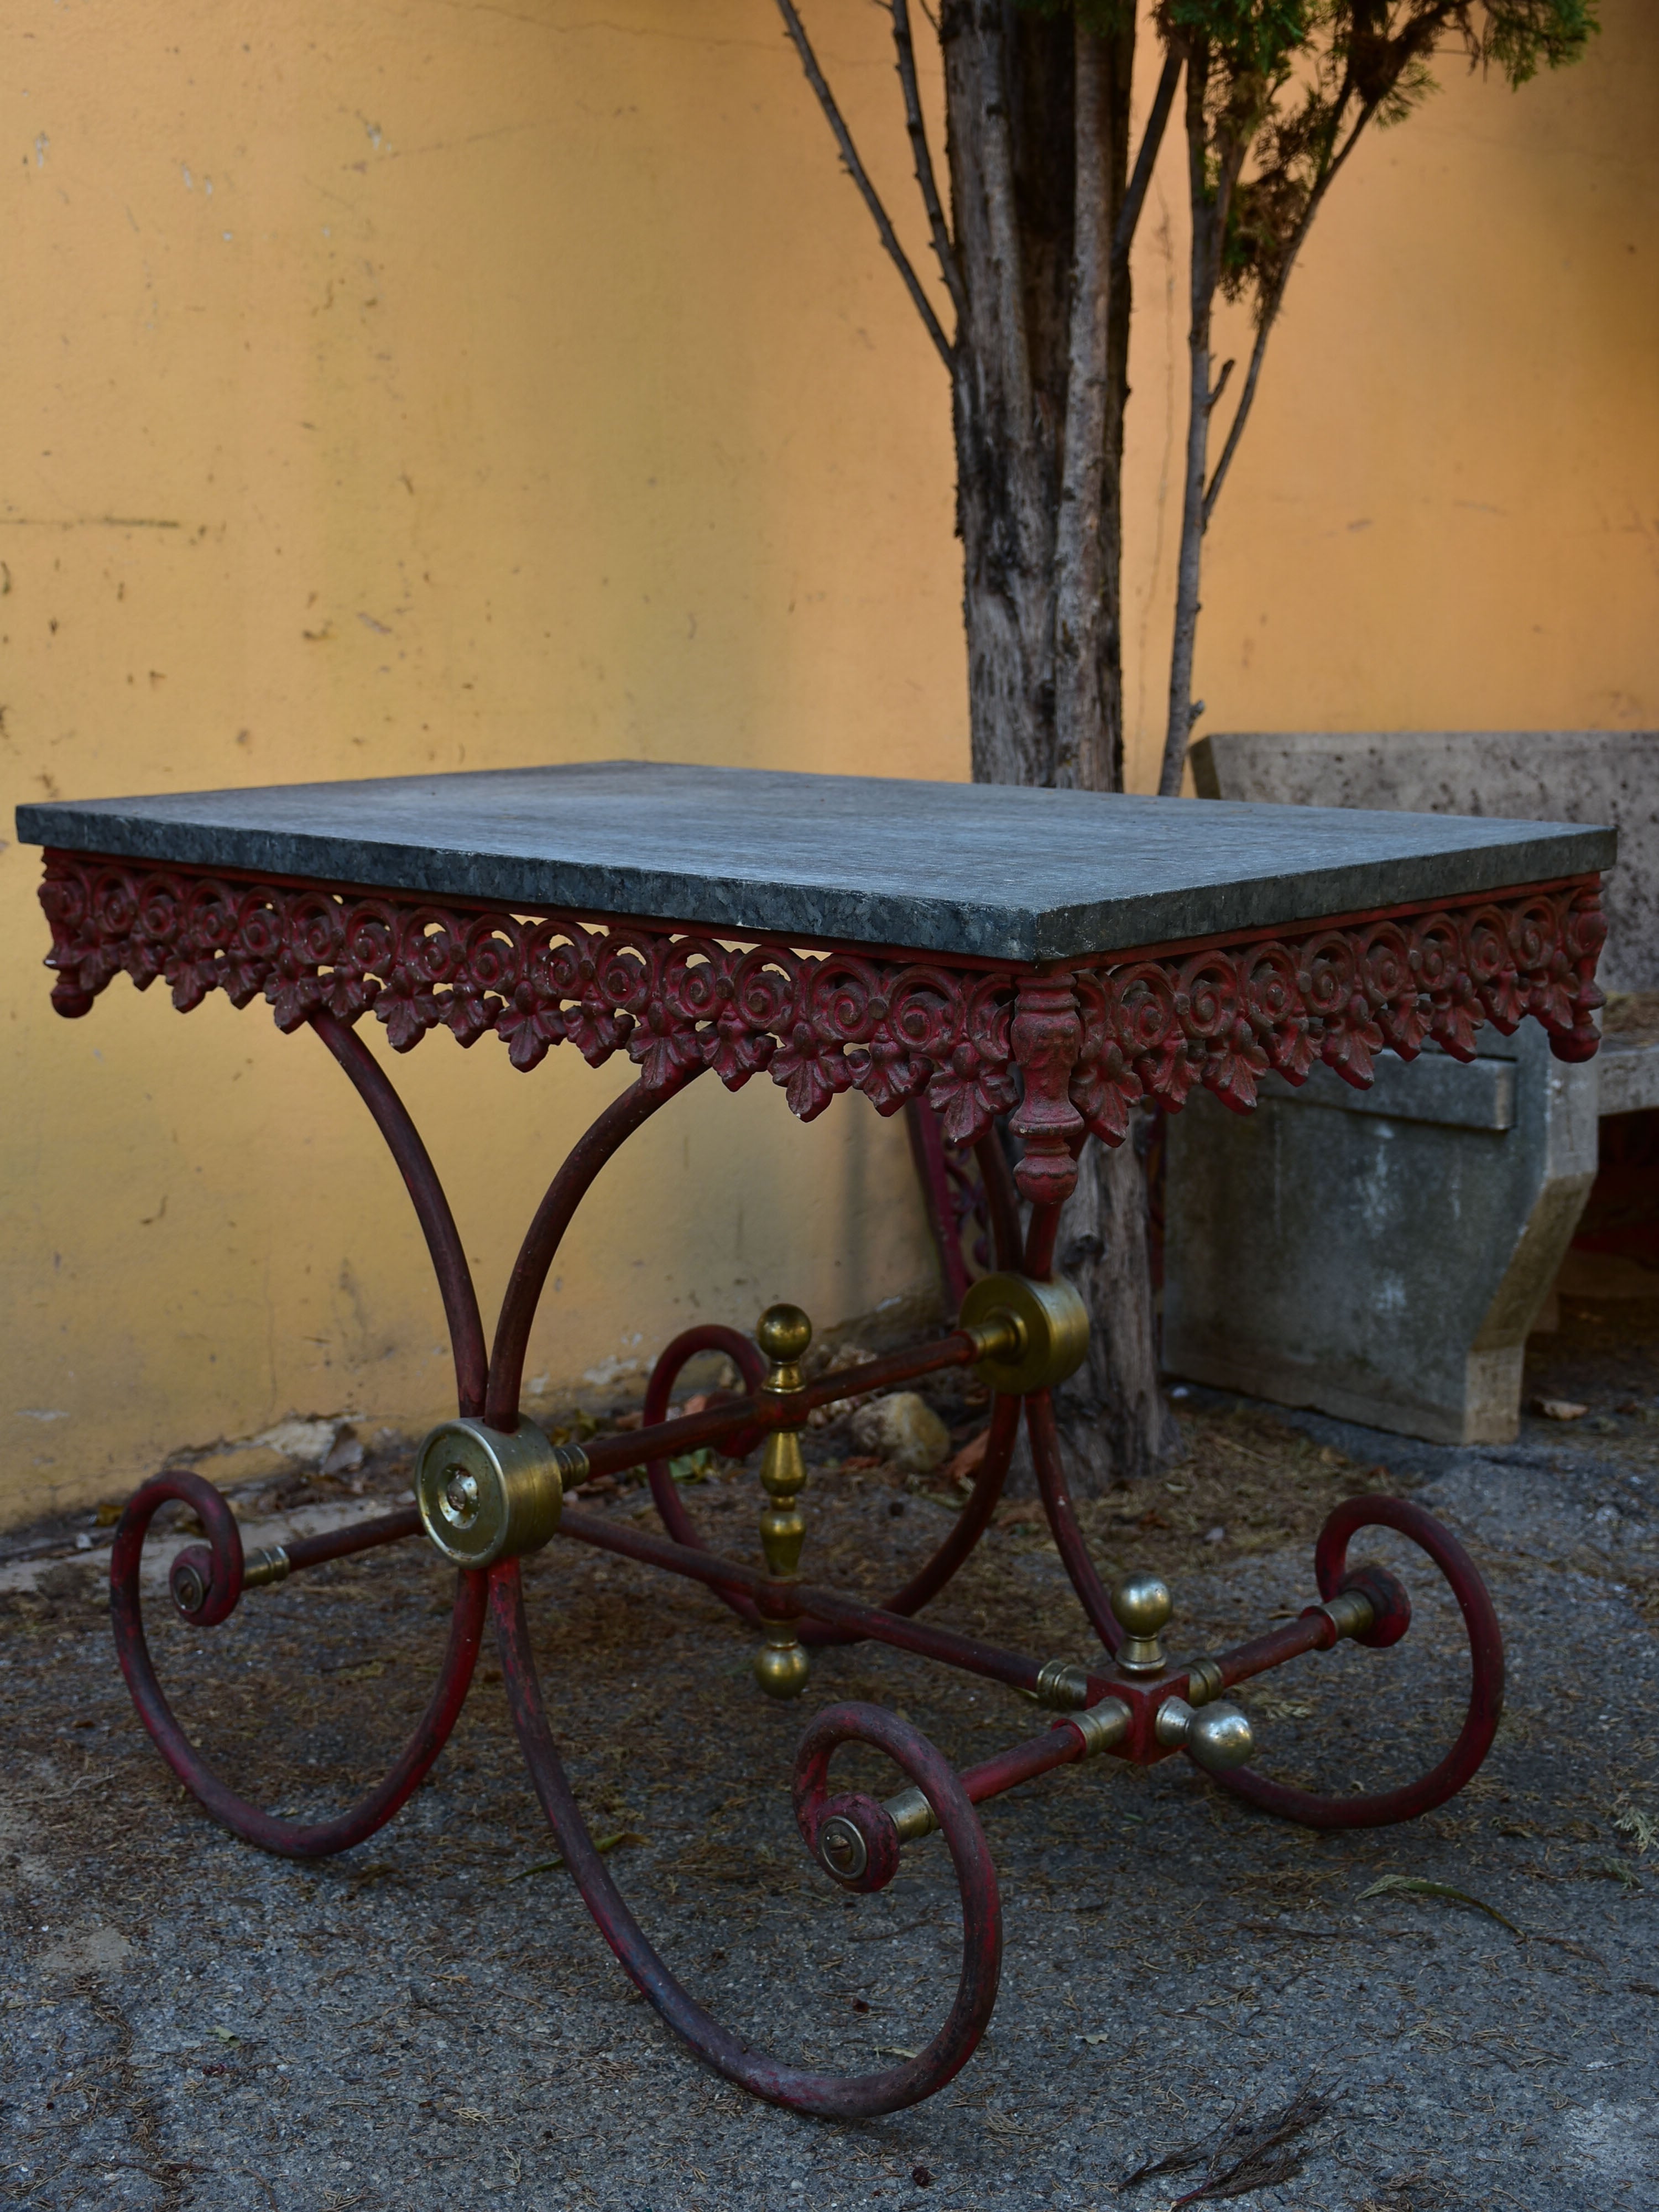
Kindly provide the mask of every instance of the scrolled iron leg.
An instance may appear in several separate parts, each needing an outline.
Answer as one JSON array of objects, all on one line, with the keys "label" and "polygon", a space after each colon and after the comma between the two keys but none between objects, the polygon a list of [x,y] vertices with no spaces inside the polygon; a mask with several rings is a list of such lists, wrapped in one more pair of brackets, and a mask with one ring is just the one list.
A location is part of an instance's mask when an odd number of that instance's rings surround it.
[{"label": "scrolled iron leg", "polygon": [[1353,1537],[1365,1527],[1389,1528],[1417,1545],[1440,1568],[1462,1616],[1469,1644],[1472,1682],[1464,1721],[1449,1753],[1430,1772],[1394,1790],[1337,1798],[1273,1782],[1247,1767],[1216,1775],[1222,1786],[1263,1809],[1312,1828],[1330,1829],[1381,1826],[1419,1817],[1449,1800],[1471,1779],[1488,1753],[1501,1717],[1505,1682],[1502,1632],[1483,1579],[1456,1537],[1429,1513],[1406,1499],[1363,1495],[1343,1503],[1327,1519],[1316,1546],[1316,1577],[1324,1606],[1333,1609],[1348,1592],[1367,1600],[1372,1623],[1352,1640],[1384,1649],[1401,1640],[1410,1623],[1410,1606],[1395,1577],[1379,1568],[1347,1569],[1347,1550]]},{"label": "scrolled iron leg", "polygon": [[880,1708],[859,1705],[832,1707],[810,1724],[798,1760],[797,1802],[811,1831],[823,1804],[827,1762],[838,1744],[855,1741],[872,1743],[893,1757],[938,1813],[963,1898],[964,1958],[957,1993],[943,2027],[919,2055],[879,2072],[850,2078],[795,2066],[750,2048],[713,2018],[678,1981],[641,1929],[589,1832],[566,1778],[547,1719],[530,1640],[517,1562],[503,1561],[491,1571],[491,1604],[510,1711],[536,1790],[562,1854],[592,1916],[636,1986],[702,2063],[752,2094],[793,2110],[841,2118],[872,2117],[920,2102],[952,2078],[973,2053],[994,2005],[1000,1966],[1001,1922],[995,1874],[978,1820],[953,1768],[915,1729]]},{"label": "scrolled iron leg", "polygon": [[1065,1475],[1050,1392],[1037,1391],[1024,1401],[1028,1431],[1040,1496],[1054,1540],[1079,1602],[1109,1654],[1116,1655],[1123,1641],[1123,1630],[1114,1612],[1109,1595],[1090,1553],[1077,1519]]},{"label": "scrolled iron leg", "polygon": [[170,1769],[211,1815],[246,1841],[276,1854],[302,1858],[331,1855],[362,1842],[391,1819],[419,1786],[448,1738],[469,1691],[488,1602],[487,1577],[476,1573],[459,1576],[447,1648],[428,1707],[398,1759],[380,1784],[346,1811],[322,1822],[301,1823],[264,1811],[221,1780],[185,1735],[161,1687],[143,1629],[139,1581],[143,1539],[155,1513],[169,1499],[186,1504],[198,1515],[207,1533],[211,1565],[203,1602],[191,1610],[198,1626],[215,1626],[228,1618],[241,1594],[244,1560],[240,1530],[228,1503],[214,1486],[191,1473],[159,1474],[141,1486],[126,1505],[117,1530],[111,1563],[112,1620],[118,1660],[140,1717]]}]

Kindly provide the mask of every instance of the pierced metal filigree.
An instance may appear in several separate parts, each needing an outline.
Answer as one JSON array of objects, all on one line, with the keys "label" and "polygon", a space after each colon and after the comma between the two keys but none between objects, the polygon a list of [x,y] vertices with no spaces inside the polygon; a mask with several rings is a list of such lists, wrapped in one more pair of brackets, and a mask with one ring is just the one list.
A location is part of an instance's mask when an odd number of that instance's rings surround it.
[{"label": "pierced metal filigree", "polygon": [[181,1012],[222,989],[239,1008],[263,994],[284,1032],[325,1011],[349,1023],[372,1011],[401,1053],[441,1025],[467,1048],[493,1031],[525,1072],[566,1042],[594,1066],[624,1050],[653,1089],[708,1067],[732,1091],[765,1072],[800,1120],[812,1121],[842,1091],[859,1091],[884,1115],[924,1093],[955,1146],[975,1143],[1011,1109],[1027,1151],[1018,1176],[1030,1197],[1064,1196],[1083,1131],[1118,1144],[1139,1100],[1176,1111],[1200,1083],[1235,1111],[1249,1111],[1270,1069],[1298,1085],[1321,1060],[1358,1089],[1369,1086],[1380,1050],[1412,1059],[1429,1042],[1468,1060],[1483,1021],[1510,1033],[1529,1014],[1547,1029],[1558,1057],[1583,1060],[1596,1049],[1595,965],[1607,931],[1593,878],[1386,919],[1352,921],[1146,957],[1103,957],[1051,973],[800,951],[781,942],[735,943],[698,933],[308,886],[247,884],[200,872],[52,852],[40,894],[52,932],[53,1006],[66,1017],[82,1016],[120,972],[143,990],[161,979]]}]

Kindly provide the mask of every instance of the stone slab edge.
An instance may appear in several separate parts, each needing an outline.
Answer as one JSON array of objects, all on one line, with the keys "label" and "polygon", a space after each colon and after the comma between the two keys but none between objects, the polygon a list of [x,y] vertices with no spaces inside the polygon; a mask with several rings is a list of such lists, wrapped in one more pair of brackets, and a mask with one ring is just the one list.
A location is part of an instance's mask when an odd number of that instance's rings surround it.
[{"label": "stone slab edge", "polygon": [[[1419,905],[1608,868],[1616,858],[1615,834],[1595,827],[1180,801],[847,778],[786,778],[752,771],[709,771],[709,791],[740,804],[746,775],[769,801],[780,783],[833,787],[837,813],[822,819],[823,854],[768,865],[764,820],[753,823],[745,853],[734,830],[718,854],[679,853],[672,865],[516,849],[495,834],[467,839],[459,791],[447,838],[373,832],[373,819],[341,820],[374,788],[363,783],[20,806],[16,823],[21,841],[161,864],[227,869],[520,908],[653,919],[734,933],[890,947],[1025,964],[1316,921],[1335,915]],[[1073,831],[1080,818],[1102,824],[1085,858],[1056,859],[1051,833],[1061,819]],[[385,779],[377,788],[386,809],[451,779]],[[1337,835],[1346,852],[1320,865],[1298,865],[1298,854]],[[1021,883],[1023,897],[987,889],[991,862]],[[301,816],[313,806],[317,827],[258,818],[279,808]],[[617,790],[615,839],[626,844],[629,796]],[[1178,845],[1166,845],[1171,806],[1188,815]],[[919,873],[941,883],[934,895],[916,889]],[[681,769],[688,800],[703,779]],[[337,807],[334,827],[324,826],[325,795]],[[1006,838],[984,850],[992,823]]]}]

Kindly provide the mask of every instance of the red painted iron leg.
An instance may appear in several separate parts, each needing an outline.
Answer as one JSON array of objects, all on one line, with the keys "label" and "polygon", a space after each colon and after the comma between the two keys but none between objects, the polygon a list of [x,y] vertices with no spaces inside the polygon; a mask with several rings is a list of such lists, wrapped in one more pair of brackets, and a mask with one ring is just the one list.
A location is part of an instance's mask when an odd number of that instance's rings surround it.
[{"label": "red painted iron leg", "polygon": [[118,1659],[140,1717],[171,1770],[214,1817],[246,1840],[271,1852],[303,1858],[331,1855],[362,1841],[389,1820],[418,1787],[441,1750],[465,1702],[477,1655],[487,1602],[486,1578],[481,1574],[460,1574],[447,1649],[427,1710],[399,1758],[381,1782],[354,1806],[329,1820],[302,1824],[258,1808],[219,1778],[184,1732],[160,1686],[143,1631],[138,1578],[144,1534],[155,1511],[170,1498],[194,1509],[207,1530],[214,1565],[208,1604],[197,1616],[203,1626],[213,1626],[227,1618],[240,1595],[243,1560],[240,1532],[228,1503],[212,1484],[190,1473],[160,1474],[142,1486],[125,1508],[116,1534],[111,1564],[112,1619]]},{"label": "red painted iron leg", "polygon": [[[1223,1786],[1262,1808],[1310,1827],[1327,1829],[1377,1826],[1416,1818],[1446,1802],[1471,1779],[1489,1751],[1502,1714],[1504,1680],[1503,1638],[1490,1597],[1476,1568],[1455,1537],[1422,1508],[1397,1498],[1362,1496],[1345,1502],[1328,1518],[1316,1545],[1316,1571],[1322,1598],[1329,1601],[1346,1586],[1347,1547],[1360,1528],[1389,1527],[1419,1546],[1440,1568],[1461,1610],[1469,1640],[1472,1683],[1465,1720],[1449,1752],[1428,1774],[1395,1790],[1338,1799],[1273,1782],[1246,1768],[1217,1776]],[[1255,1667],[1229,1668],[1235,1653],[1222,1659],[1224,1680],[1238,1680]]]},{"label": "red painted iron leg", "polygon": [[489,1364],[485,1418],[492,1427],[509,1432],[517,1429],[525,1356],[541,1292],[568,1222],[596,1177],[626,1139],[702,1070],[695,1067],[653,1087],[641,1078],[601,1113],[569,1152],[556,1175],[525,1237],[510,1277],[498,1322]]},{"label": "red painted iron leg", "polygon": [[713,2018],[675,1978],[641,1929],[587,1830],[566,1778],[546,1717],[526,1620],[518,1562],[506,1560],[491,1571],[491,1604],[510,1710],[532,1778],[562,1854],[596,1923],[637,1987],[698,2057],[717,2072],[757,2096],[793,2110],[843,2118],[872,2117],[916,2103],[944,2086],[971,2057],[995,2003],[1001,1955],[1000,1911],[994,1870],[975,1814],[952,1768],[916,1729],[881,1708],[862,1705],[832,1707],[809,1727],[797,1763],[807,1771],[809,1798],[839,1743],[862,1741],[888,1753],[935,1807],[955,1868],[963,1904],[964,1952],[959,1989],[944,2026],[921,2053],[897,2066],[851,2078],[793,2066],[749,2047]]},{"label": "red painted iron leg", "polygon": [[488,1363],[477,1295],[451,1208],[424,1144],[396,1090],[354,1030],[329,1012],[313,1014],[312,1025],[345,1072],[369,1109],[403,1176],[427,1241],[446,1315],[456,1372],[459,1410],[463,1416],[476,1416],[483,1410]]}]

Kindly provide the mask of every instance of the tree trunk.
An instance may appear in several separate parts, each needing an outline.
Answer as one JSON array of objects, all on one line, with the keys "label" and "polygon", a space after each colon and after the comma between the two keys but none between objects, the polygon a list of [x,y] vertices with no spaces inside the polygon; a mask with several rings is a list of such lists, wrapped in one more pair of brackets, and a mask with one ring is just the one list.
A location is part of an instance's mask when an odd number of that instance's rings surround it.
[{"label": "tree trunk", "polygon": [[1123,394],[1113,392],[1113,237],[1127,161],[1114,164],[1115,148],[1127,156],[1126,117],[1119,112],[1113,58],[1102,38],[1079,33],[1075,47],[1073,238],[1064,431],[1054,560],[1055,734],[1053,782],[1061,787],[1103,791],[1121,788],[1121,659],[1115,591],[1106,590],[1109,546],[1121,508],[1116,463],[1121,441]]},{"label": "tree trunk", "polygon": [[1055,1394],[1055,1413],[1075,1485],[1084,1493],[1101,1492],[1116,1479],[1136,1480],[1178,1454],[1180,1432],[1158,1383],[1158,1343],[1151,1294],[1147,1185],[1143,1160],[1134,1139],[1146,1118],[1137,1115],[1130,1139],[1113,1148],[1090,1139],[1079,1160],[1078,1188],[1062,1212],[1056,1261],[1085,1297],[1093,1321],[1089,1355],[1078,1372]]},{"label": "tree trunk", "polygon": [[1072,234],[1073,67],[1070,25],[1006,9],[1003,0],[954,0],[941,14],[952,205],[966,301],[957,335],[953,399],[957,465],[957,528],[963,540],[973,774],[976,781],[1044,786],[1054,781],[1055,551]]},{"label": "tree trunk", "polygon": [[[1108,790],[1122,787],[1121,632],[1121,464],[1130,306],[1127,266],[1113,267],[1113,240],[1127,182],[1133,25],[1106,36],[1000,0],[946,0],[941,15],[954,232],[964,297],[954,374],[959,531],[963,544],[973,775],[977,781]],[[1079,1486],[1085,1492],[1152,1470],[1175,1446],[1174,1424],[1161,1394],[1147,1256],[1145,1172],[1132,1143],[1111,1152],[1091,1142],[1062,1222],[1059,1262],[1077,1282],[1095,1321],[1089,1357],[1056,1405]]]}]

